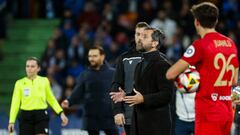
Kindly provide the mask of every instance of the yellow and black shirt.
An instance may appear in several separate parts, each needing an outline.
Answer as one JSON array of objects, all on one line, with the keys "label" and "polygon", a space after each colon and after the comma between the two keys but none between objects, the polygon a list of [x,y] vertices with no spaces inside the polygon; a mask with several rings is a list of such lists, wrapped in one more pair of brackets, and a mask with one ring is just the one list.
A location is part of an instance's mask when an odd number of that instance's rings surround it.
[{"label": "yellow and black shirt", "polygon": [[51,88],[49,80],[45,77],[38,76],[33,80],[31,80],[26,77],[23,78],[19,80],[15,83],[14,91],[13,93],[11,106],[9,123],[15,123],[17,115],[19,111],[19,109],[28,111],[35,110],[40,110],[47,109],[49,103],[54,110],[57,114],[59,114],[63,111],[53,94]]}]

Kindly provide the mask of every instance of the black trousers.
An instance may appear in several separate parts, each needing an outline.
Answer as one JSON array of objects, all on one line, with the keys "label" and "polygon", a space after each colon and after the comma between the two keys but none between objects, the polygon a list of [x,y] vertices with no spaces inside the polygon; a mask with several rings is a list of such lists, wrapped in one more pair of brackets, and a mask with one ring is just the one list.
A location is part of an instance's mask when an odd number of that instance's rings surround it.
[{"label": "black trousers", "polygon": [[131,125],[124,125],[125,134],[128,135],[130,135],[131,131]]},{"label": "black trousers", "polygon": [[49,116],[46,110],[39,110],[27,111],[21,110],[19,116],[19,123],[20,135],[29,135],[44,134],[48,135],[49,133]]}]

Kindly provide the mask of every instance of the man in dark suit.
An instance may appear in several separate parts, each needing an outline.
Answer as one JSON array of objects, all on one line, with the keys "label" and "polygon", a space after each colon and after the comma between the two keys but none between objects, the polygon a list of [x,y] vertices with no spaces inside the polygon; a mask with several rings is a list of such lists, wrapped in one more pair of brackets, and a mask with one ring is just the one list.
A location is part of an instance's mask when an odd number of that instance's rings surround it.
[{"label": "man in dark suit", "polygon": [[105,54],[101,47],[91,47],[88,54],[88,59],[91,66],[79,76],[78,82],[73,91],[70,97],[62,102],[62,107],[65,108],[75,104],[82,103],[84,107],[85,112],[83,118],[83,129],[87,130],[89,135],[99,135],[99,130],[104,130],[106,135],[119,135],[115,125],[113,115],[112,107],[112,103],[108,93],[111,86],[111,82],[114,72],[114,70],[108,66],[104,64]]},{"label": "man in dark suit", "polygon": [[136,66],[134,78],[135,83],[133,91],[130,95],[125,96],[125,94],[120,92],[112,93],[110,94],[112,99],[116,102],[123,101],[131,106],[134,106],[133,118],[132,123],[132,135],[172,135],[173,133],[172,124],[173,120],[172,116],[171,105],[172,98],[174,97],[174,87],[173,82],[166,79],[165,75],[170,65],[168,61],[158,50],[158,49],[164,38],[163,32],[153,28],[146,28],[144,31],[141,43],[142,43],[143,49],[141,50],[143,53],[143,60]]}]

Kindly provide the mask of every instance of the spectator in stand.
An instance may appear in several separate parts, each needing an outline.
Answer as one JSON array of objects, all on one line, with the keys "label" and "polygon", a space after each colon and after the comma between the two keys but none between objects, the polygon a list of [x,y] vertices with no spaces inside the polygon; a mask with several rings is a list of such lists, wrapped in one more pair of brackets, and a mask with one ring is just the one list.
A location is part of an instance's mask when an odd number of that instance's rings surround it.
[{"label": "spectator in stand", "polygon": [[46,75],[47,73],[47,69],[50,65],[49,66],[50,62],[50,58],[53,57],[54,57],[56,51],[56,47],[55,43],[53,39],[49,39],[48,42],[47,47],[44,52],[41,59],[41,64],[42,62],[41,69],[41,74]]},{"label": "spectator in stand", "polygon": [[167,15],[166,11],[162,9],[159,9],[157,13],[157,17],[150,23],[150,27],[151,26],[154,28],[160,29],[164,31],[166,36],[166,40],[165,43],[167,46],[173,43],[173,37],[176,32],[176,27],[177,29],[176,23],[177,22],[172,19],[170,19]]},{"label": "spectator in stand", "polygon": [[138,17],[137,21],[140,22],[140,21],[144,21],[148,23],[150,23],[154,18],[156,8],[155,10],[154,6],[156,6],[151,2],[153,1],[145,0],[140,0],[138,3],[137,14],[138,12]]},{"label": "spectator in stand", "polygon": [[[64,92],[65,92],[62,99],[64,99],[69,98],[72,92],[72,90],[76,84],[76,80],[73,76],[69,75],[68,75],[65,80],[64,85]],[[70,91],[71,92],[68,91],[69,89]]]},{"label": "spectator in stand", "polygon": [[49,63],[49,68],[54,68],[55,75],[55,79],[56,79],[58,83],[63,84],[63,81],[62,80],[66,73],[66,66],[67,66],[64,50],[60,49],[58,50],[57,50],[54,56],[50,58]]},{"label": "spectator in stand", "polygon": [[111,34],[110,36],[111,27],[112,27],[110,22],[109,22],[105,20],[103,20],[99,26],[96,31],[94,40],[97,41],[101,42],[103,45],[103,47],[108,47],[108,49],[111,44],[113,40]]},{"label": "spectator in stand", "polygon": [[111,22],[112,20],[113,22],[116,17],[116,13],[115,13],[113,8],[110,3],[106,3],[104,6],[103,13],[102,11],[102,16],[104,19],[105,20],[110,21]]},{"label": "spectator in stand", "polygon": [[76,34],[76,31],[74,27],[72,22],[69,20],[65,20],[63,23],[63,27],[61,27],[61,30],[66,38],[67,38],[68,41],[71,41],[72,37]]},{"label": "spectator in stand", "polygon": [[82,11],[78,18],[78,24],[81,26],[82,23],[86,23],[89,24],[91,30],[95,31],[100,22],[100,15],[97,10],[96,5],[91,1],[87,1],[84,6],[84,8],[83,13]]},{"label": "spectator in stand", "polygon": [[77,23],[75,15],[74,17],[70,9],[66,8],[65,10],[64,8],[63,17],[61,19],[60,23],[60,27],[63,27],[64,26],[64,22],[66,21],[70,21],[73,27],[76,28],[77,28],[77,24],[75,23]]},{"label": "spectator in stand", "polygon": [[86,0],[64,0],[64,7],[70,9],[73,15],[73,16],[77,17],[79,14],[83,9],[86,2]]},{"label": "spectator in stand", "polygon": [[56,81],[54,76],[54,72],[53,68],[48,68],[47,75],[47,77],[49,80],[52,91],[58,102],[59,101],[60,101],[62,97],[63,90],[60,84]]},{"label": "spectator in stand", "polygon": [[177,15],[177,20],[179,24],[184,31],[183,35],[184,34],[186,34],[188,36],[193,37],[191,36],[195,34],[194,26],[192,22],[193,22],[193,19],[191,13],[189,11],[190,7],[189,2],[186,2],[186,1],[182,3],[181,9],[178,16]]},{"label": "spectator in stand", "polygon": [[240,60],[240,32],[239,34],[240,28],[240,20],[238,20],[237,23],[237,28],[235,32],[236,33],[236,37],[237,41],[235,42],[237,42],[238,56],[239,58],[238,59]]},{"label": "spectator in stand", "polygon": [[182,55],[184,50],[183,47],[183,46],[180,39],[182,37],[177,35],[178,34],[174,34],[172,38],[173,41],[171,45],[169,46],[168,47],[166,51],[166,54],[170,60],[175,62],[180,59]]},{"label": "spectator in stand", "polygon": [[80,73],[84,71],[86,67],[84,65],[80,64],[81,63],[76,60],[76,59],[72,59],[68,64],[67,68],[67,72],[66,75],[68,76],[69,75],[75,77],[73,78],[77,78],[80,74]]},{"label": "spectator in stand", "polygon": [[67,57],[69,61],[71,61],[75,60],[80,64],[84,66],[87,61],[87,52],[89,47],[88,47],[86,43],[85,45],[85,42],[80,40],[78,35],[74,35],[71,40],[71,43],[68,48],[67,53]]},{"label": "spectator in stand", "polygon": [[60,49],[67,50],[69,42],[67,38],[61,30],[61,29],[57,27],[57,28],[54,29],[53,38],[55,43],[55,47],[56,49]]}]

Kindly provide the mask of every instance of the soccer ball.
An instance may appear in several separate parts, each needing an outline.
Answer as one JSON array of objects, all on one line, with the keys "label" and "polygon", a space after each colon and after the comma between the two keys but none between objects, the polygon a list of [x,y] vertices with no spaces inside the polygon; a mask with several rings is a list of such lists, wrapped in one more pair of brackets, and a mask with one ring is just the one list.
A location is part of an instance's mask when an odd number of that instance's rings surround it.
[{"label": "soccer ball", "polygon": [[199,73],[196,69],[195,67],[191,66],[178,76],[175,81],[175,84],[178,90],[182,93],[192,93],[197,91],[200,83],[200,77]]}]

